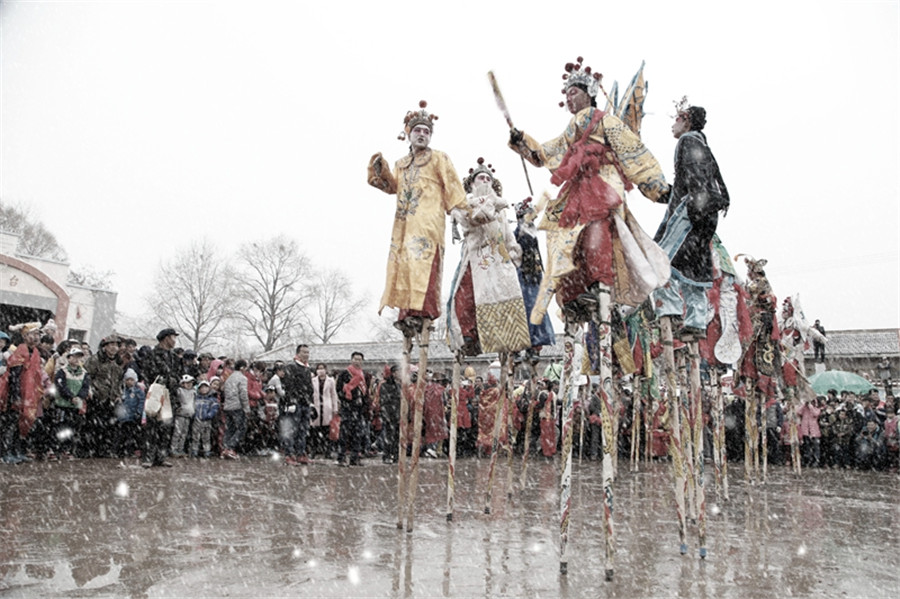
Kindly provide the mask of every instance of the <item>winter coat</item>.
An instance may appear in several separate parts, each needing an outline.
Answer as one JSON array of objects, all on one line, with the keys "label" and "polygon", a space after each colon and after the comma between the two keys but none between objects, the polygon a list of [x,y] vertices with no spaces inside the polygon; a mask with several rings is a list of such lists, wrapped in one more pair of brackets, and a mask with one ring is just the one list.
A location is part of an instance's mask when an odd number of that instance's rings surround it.
[{"label": "winter coat", "polygon": [[191,418],[195,415],[195,403],[196,391],[193,389],[185,389],[184,387],[180,387],[177,391],[177,404],[178,406],[176,416]]},{"label": "winter coat", "polygon": [[249,415],[250,409],[248,391],[248,380],[243,372],[235,372],[226,380],[224,388],[224,401],[223,410],[228,411],[242,410]]},{"label": "winter coat", "polygon": [[217,396],[213,394],[206,395],[202,394],[198,394],[195,399],[195,419],[204,422],[214,420],[218,413],[219,407],[219,401]]},{"label": "winter coat", "polygon": [[295,359],[285,365],[285,376],[282,382],[284,386],[285,394],[284,398],[280,399],[280,408],[282,412],[286,411],[286,408],[292,406],[304,406],[312,404],[314,396],[313,382],[312,381],[314,375],[312,370],[306,365],[300,363]]},{"label": "winter coat", "polygon": [[121,401],[116,410],[117,418],[118,422],[132,422],[141,420],[146,396],[144,391],[136,384],[129,388],[127,386],[122,392]]},{"label": "winter coat", "polygon": [[118,356],[108,357],[105,351],[101,349],[98,353],[94,354],[85,362],[84,367],[91,379],[92,399],[93,404],[105,404],[109,406],[116,404],[121,392],[124,370],[117,360]]},{"label": "winter coat", "polygon": [[439,442],[449,437],[449,433],[445,416],[443,399],[444,391],[444,386],[434,383],[429,383],[425,390],[423,413],[423,420],[425,428],[425,433],[424,442],[427,444]]},{"label": "winter coat", "polygon": [[799,433],[800,437],[806,437],[817,438],[822,437],[818,423],[818,418],[822,410],[811,402],[805,402],[798,411],[798,413],[801,419]]},{"label": "winter coat", "polygon": [[148,385],[152,384],[160,377],[160,383],[168,389],[170,393],[170,397],[174,397],[180,385],[181,379],[180,363],[173,352],[158,345],[155,347],[147,358],[142,364],[143,374]]},{"label": "winter coat", "polygon": [[82,366],[74,370],[67,366],[56,371],[55,380],[57,392],[57,397],[55,401],[55,405],[61,408],[83,410],[90,393],[91,387],[90,376]]},{"label": "winter coat", "polygon": [[311,426],[318,427],[325,426],[329,426],[334,415],[338,413],[339,406],[334,377],[326,376],[322,382],[317,375],[312,378],[313,398],[313,405],[317,412],[317,417],[311,421]]}]

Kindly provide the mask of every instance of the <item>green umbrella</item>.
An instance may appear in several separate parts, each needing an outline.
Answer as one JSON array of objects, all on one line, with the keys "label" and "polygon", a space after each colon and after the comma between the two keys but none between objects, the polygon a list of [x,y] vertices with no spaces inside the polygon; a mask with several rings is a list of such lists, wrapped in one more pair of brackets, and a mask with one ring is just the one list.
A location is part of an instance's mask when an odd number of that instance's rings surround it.
[{"label": "green umbrella", "polygon": [[859,395],[867,392],[875,388],[874,385],[862,377],[853,373],[839,370],[833,370],[819,373],[809,377],[809,381],[814,391],[820,395],[825,395],[829,389],[834,389],[839,392],[844,391],[848,391]]}]

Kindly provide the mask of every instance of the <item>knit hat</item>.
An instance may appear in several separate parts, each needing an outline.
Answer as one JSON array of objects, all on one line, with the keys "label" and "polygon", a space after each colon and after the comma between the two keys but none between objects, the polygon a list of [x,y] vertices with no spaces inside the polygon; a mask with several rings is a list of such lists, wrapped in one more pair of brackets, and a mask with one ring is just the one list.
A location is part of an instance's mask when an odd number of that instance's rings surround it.
[{"label": "knit hat", "polygon": [[126,380],[131,379],[137,381],[138,378],[136,373],[132,368],[128,368],[125,373],[122,380]]}]

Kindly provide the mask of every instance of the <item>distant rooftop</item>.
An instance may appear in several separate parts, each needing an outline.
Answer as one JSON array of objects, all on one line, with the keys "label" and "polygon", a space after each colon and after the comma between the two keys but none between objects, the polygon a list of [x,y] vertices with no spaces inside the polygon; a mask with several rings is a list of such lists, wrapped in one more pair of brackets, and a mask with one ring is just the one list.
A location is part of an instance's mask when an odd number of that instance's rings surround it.
[{"label": "distant rooftop", "polygon": [[[834,357],[855,357],[882,356],[895,357],[900,356],[900,329],[870,329],[866,330],[845,330],[827,331],[826,355]],[[814,351],[811,343],[809,348],[803,353],[807,356],[813,356]]]}]

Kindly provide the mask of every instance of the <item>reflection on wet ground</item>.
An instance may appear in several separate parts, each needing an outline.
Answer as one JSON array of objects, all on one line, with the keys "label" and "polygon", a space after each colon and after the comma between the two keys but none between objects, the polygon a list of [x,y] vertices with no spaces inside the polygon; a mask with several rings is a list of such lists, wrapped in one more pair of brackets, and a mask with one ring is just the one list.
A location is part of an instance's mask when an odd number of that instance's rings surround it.
[{"label": "reflection on wet ground", "polygon": [[595,462],[575,462],[568,576],[559,576],[557,462],[539,460],[528,465],[528,485],[508,499],[502,489],[506,479],[505,464],[499,467],[491,515],[482,513],[489,460],[458,460],[454,521],[445,521],[447,461],[431,460],[421,463],[416,528],[410,535],[396,529],[396,467],[373,461],[360,468],[339,468],[328,462],[297,469],[263,457],[236,462],[179,460],[172,469],[141,470],[136,461],[101,460],[30,464],[0,469],[0,594],[7,597],[234,596],[374,597],[896,597],[900,591],[900,544],[898,540],[900,481],[896,473],[845,471],[807,471],[799,481],[785,469],[775,469],[767,484],[748,488],[739,480],[731,480],[731,501],[718,505],[709,482],[708,559],[698,560],[696,527],[691,528],[689,555],[680,556],[670,471],[665,463],[655,463],[636,474],[621,470],[615,485],[616,569],[614,581],[605,583],[600,468]]}]

